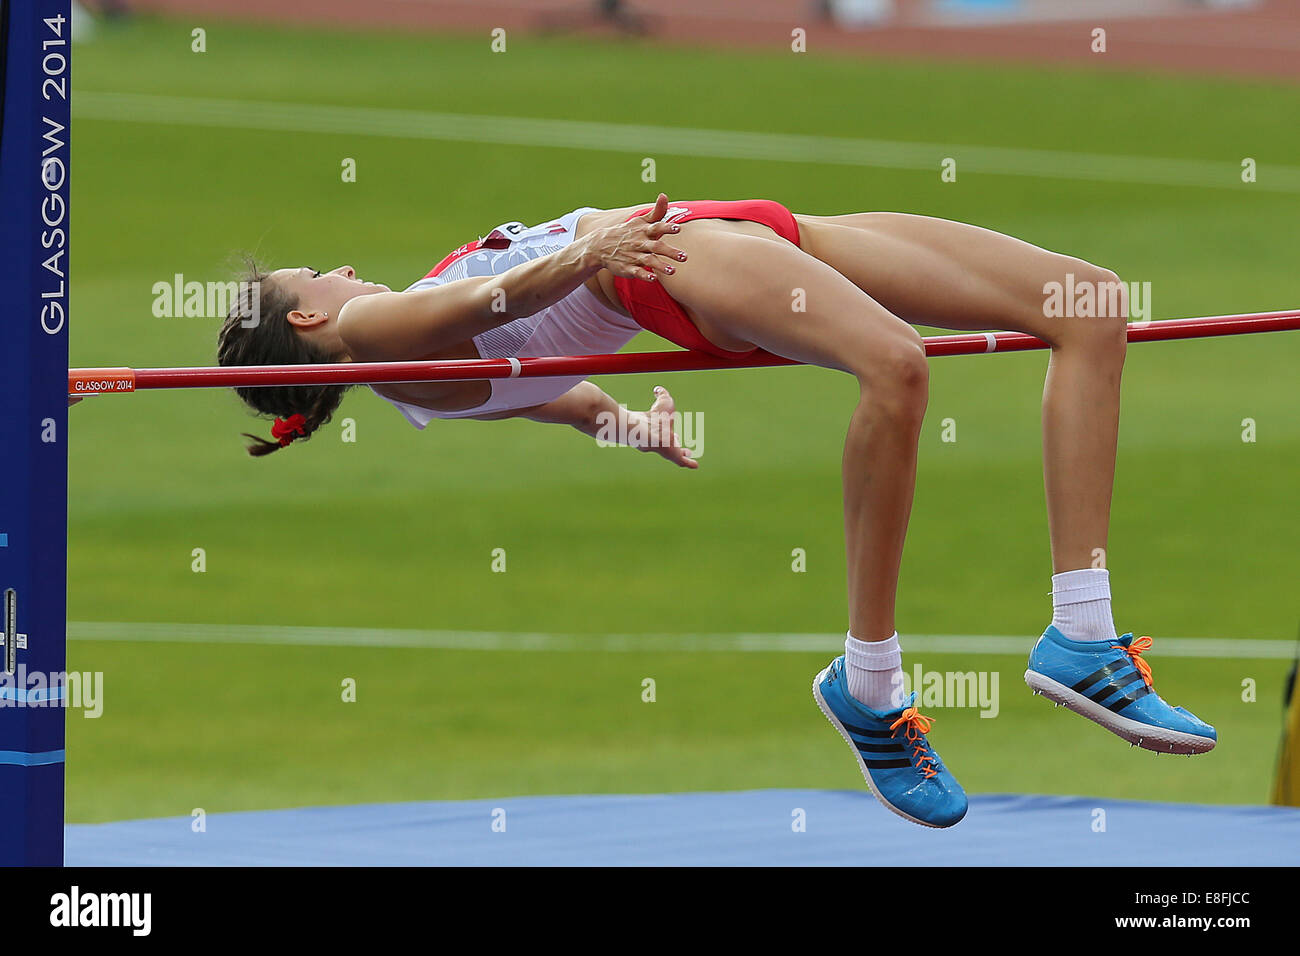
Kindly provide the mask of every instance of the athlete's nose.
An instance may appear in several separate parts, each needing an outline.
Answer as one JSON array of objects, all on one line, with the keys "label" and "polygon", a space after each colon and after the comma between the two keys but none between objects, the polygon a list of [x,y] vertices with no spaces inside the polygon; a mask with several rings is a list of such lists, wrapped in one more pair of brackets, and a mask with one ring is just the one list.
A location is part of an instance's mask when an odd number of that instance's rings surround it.
[{"label": "athlete's nose", "polygon": [[356,273],[353,267],[349,265],[344,265],[333,271],[350,279],[355,278]]}]

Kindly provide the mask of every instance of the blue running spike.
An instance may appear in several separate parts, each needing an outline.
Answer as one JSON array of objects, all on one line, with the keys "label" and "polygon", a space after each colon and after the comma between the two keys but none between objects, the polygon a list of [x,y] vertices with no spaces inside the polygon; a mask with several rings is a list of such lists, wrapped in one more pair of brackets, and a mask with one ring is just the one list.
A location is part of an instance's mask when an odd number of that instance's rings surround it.
[{"label": "blue running spike", "polygon": [[853,750],[860,769],[871,791],[889,810],[913,822],[935,828],[951,827],[964,817],[968,804],[966,794],[927,740],[931,719],[919,714],[915,706],[916,694],[911,694],[898,709],[882,713],[867,708],[848,693],[844,659],[841,655],[814,678],[812,695],[822,712]]},{"label": "blue running spike", "polygon": [[1184,708],[1171,706],[1153,690],[1149,665],[1139,656],[1151,646],[1152,640],[1127,634],[1113,641],[1079,642],[1071,640],[1050,625],[1031,650],[1024,681],[1037,693],[1097,723],[1134,745],[1157,753],[1196,754],[1212,751],[1217,742],[1217,730]]}]

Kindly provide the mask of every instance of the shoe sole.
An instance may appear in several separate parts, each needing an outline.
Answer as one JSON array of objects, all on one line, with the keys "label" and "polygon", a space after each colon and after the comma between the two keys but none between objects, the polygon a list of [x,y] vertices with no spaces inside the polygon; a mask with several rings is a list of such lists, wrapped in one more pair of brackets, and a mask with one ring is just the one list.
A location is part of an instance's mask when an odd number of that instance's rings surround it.
[{"label": "shoe sole", "polygon": [[1028,668],[1024,676],[1026,684],[1035,692],[1098,724],[1133,745],[1153,752],[1186,755],[1206,753],[1214,748],[1217,741],[1211,738],[1190,734],[1136,721],[1118,714],[1041,673]]},{"label": "shoe sole", "polygon": [[822,713],[853,751],[861,772],[871,792],[883,806],[895,814],[913,823],[930,828],[941,829],[955,825],[960,819],[950,824],[935,824],[915,817],[890,803],[876,787],[862,757],[852,739],[842,724],[829,707],[820,690],[820,684],[829,667],[818,673],[813,682],[812,689],[814,699]]}]

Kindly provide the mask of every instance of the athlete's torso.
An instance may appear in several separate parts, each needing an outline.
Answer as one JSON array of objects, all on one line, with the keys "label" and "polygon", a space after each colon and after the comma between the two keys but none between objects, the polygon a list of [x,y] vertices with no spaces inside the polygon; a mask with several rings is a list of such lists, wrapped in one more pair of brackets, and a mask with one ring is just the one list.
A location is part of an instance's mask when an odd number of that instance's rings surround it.
[{"label": "athlete's torso", "polygon": [[[511,322],[456,345],[412,359],[423,360],[490,358],[553,354],[592,354],[619,349],[638,329],[617,293],[613,275],[603,269],[560,302],[535,316]],[[594,231],[622,223],[636,213],[647,211],[651,205],[641,204],[604,210],[586,207],[531,228],[517,221],[501,225],[482,238],[457,248],[406,292],[468,277],[498,275],[523,261],[552,253]],[[377,393],[400,407],[409,419],[439,417],[501,417],[507,410],[545,403],[563,393],[557,390],[565,381],[539,379],[498,380],[496,387],[489,381],[387,385],[375,387]],[[771,228],[750,221],[725,222],[726,230],[776,238]],[[573,379],[566,388],[581,380]]]},{"label": "athlete's torso", "polygon": [[[538,355],[595,353],[618,350],[640,330],[635,322],[617,302],[611,277],[606,274],[608,290],[598,274],[558,302],[533,315],[506,323],[449,348],[418,359],[529,357]],[[627,217],[632,210],[601,210],[585,207],[532,227],[516,221],[500,225],[481,238],[457,248],[405,291],[418,291],[466,278],[499,275],[526,261],[555,253],[592,230]],[[373,390],[397,406],[412,423],[422,428],[432,418],[499,416],[511,410],[545,404],[572,388],[581,378],[565,379],[515,379],[479,382],[384,385]]]}]

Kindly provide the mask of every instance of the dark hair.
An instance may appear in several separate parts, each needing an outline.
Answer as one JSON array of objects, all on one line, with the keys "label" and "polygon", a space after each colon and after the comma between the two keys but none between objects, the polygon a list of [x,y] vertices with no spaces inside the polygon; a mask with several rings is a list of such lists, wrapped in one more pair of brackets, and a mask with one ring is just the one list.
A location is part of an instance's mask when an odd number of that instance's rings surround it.
[{"label": "dark hair", "polygon": [[[333,361],[334,357],[323,353],[297,332],[286,316],[300,305],[297,296],[283,288],[261,271],[253,259],[248,259],[236,299],[221,328],[218,341],[218,365],[225,366],[299,364],[318,364]],[[267,387],[238,387],[234,389],[241,400],[258,414],[286,418],[299,413],[305,418],[303,439],[330,421],[350,386],[277,386]],[[247,446],[250,455],[263,456],[279,450],[281,443],[243,432],[252,443]]]}]

